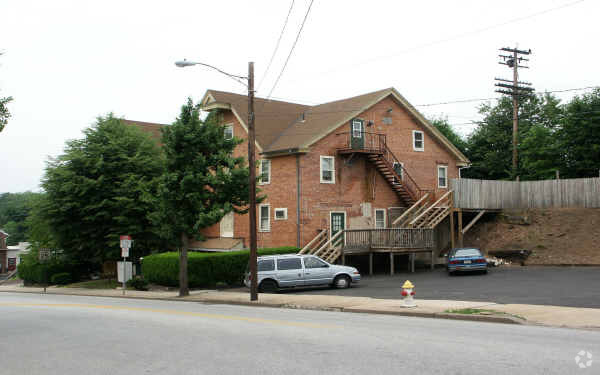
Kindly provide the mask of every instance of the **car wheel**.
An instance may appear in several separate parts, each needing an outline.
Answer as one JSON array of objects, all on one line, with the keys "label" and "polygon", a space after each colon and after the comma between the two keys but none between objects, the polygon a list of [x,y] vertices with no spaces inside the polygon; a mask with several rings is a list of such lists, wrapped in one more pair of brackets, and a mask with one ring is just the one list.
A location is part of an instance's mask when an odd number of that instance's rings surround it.
[{"label": "car wheel", "polygon": [[259,286],[259,291],[262,293],[276,293],[278,289],[277,283],[275,281],[271,280],[263,280]]},{"label": "car wheel", "polygon": [[452,271],[448,270],[448,275],[450,276],[454,276],[456,274],[455,271]]},{"label": "car wheel", "polygon": [[346,275],[340,275],[335,278],[333,282],[333,286],[338,289],[342,289],[349,288],[351,283],[350,277]]},{"label": "car wheel", "polygon": [[488,270],[486,269],[482,271],[483,274],[487,274],[488,272]]}]

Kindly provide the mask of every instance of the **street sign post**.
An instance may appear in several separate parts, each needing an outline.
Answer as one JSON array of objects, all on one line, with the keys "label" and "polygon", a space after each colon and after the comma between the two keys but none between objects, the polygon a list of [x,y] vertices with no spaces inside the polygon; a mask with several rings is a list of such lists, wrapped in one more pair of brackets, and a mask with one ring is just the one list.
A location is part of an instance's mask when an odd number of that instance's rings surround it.
[{"label": "street sign post", "polygon": [[126,259],[129,255],[129,249],[131,248],[132,242],[131,236],[127,235],[121,235],[120,238],[120,246],[122,251],[123,263],[123,284],[122,288],[123,292],[123,295],[125,295],[126,283],[126,276],[125,278],[126,272]]}]

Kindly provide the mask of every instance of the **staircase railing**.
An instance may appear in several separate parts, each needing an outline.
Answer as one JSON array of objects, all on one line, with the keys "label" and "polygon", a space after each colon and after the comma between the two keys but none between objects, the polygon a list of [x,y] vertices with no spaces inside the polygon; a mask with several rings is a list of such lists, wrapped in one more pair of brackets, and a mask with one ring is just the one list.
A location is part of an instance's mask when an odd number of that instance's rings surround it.
[{"label": "staircase railing", "polygon": [[[416,182],[410,175],[406,169],[399,160],[387,146],[387,144],[384,144],[382,150],[381,148],[383,158],[392,172],[396,175],[400,182],[406,189],[413,199],[415,201],[419,200],[427,191],[420,189]],[[394,165],[402,169],[402,173],[401,177],[396,171]]]},{"label": "staircase railing", "polygon": [[421,208],[427,204],[429,196],[429,193],[427,193],[424,195],[415,203],[397,218],[392,222],[392,227],[393,226],[397,225],[410,218],[410,216],[416,214],[419,210]]},{"label": "staircase railing", "polygon": [[311,254],[315,251],[318,250],[322,243],[326,238],[327,230],[321,230],[313,239],[298,252],[298,254]]},{"label": "staircase railing", "polygon": [[318,249],[314,252],[312,254],[320,257],[326,261],[330,263],[334,262],[340,256],[342,252],[342,248],[344,244],[343,237],[344,231],[340,230],[335,234],[326,242]]},{"label": "staircase railing", "polygon": [[[431,211],[441,207],[445,207],[444,213],[449,209],[451,209],[453,204],[452,195],[453,191],[451,189],[441,197],[428,208],[419,215],[409,222],[409,226],[413,226],[422,218],[427,217]],[[445,205],[442,204],[444,201]]]},{"label": "staircase railing", "polygon": [[336,133],[336,136],[343,136],[342,141],[339,147],[350,149],[355,148],[355,149],[380,151],[385,146],[386,142],[386,135],[378,133],[366,132],[348,132]]}]

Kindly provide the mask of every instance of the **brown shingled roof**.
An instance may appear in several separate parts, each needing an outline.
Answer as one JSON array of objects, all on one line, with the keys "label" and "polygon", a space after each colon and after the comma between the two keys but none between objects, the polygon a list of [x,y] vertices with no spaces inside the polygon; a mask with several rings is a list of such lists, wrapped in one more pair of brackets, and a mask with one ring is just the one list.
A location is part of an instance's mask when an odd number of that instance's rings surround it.
[{"label": "brown shingled roof", "polygon": [[[255,98],[255,113],[256,137],[257,143],[262,152],[275,154],[288,151],[303,151],[328,134],[378,102],[389,96],[393,97],[400,105],[404,107],[417,122],[452,153],[461,164],[466,165],[470,161],[450,141],[427,120],[394,88],[385,89],[349,98],[313,106],[259,98]],[[243,126],[247,129],[248,97],[243,95],[213,90],[208,90],[201,102],[205,109],[220,108],[231,109]],[[300,121],[302,114],[304,121]]]},{"label": "brown shingled roof", "polygon": [[137,127],[145,133],[148,133],[156,142],[160,143],[162,139],[162,135],[161,128],[169,125],[163,124],[153,123],[137,121],[124,119],[120,119],[124,124]]}]

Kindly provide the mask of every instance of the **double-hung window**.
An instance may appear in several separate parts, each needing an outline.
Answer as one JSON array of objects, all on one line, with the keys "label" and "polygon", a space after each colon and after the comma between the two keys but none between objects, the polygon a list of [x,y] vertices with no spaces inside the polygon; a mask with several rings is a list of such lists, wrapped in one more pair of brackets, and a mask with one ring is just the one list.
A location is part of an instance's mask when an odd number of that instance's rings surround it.
[{"label": "double-hung window", "polygon": [[229,124],[231,125],[225,125],[224,128],[224,138],[228,140],[233,139],[233,125]]},{"label": "double-hung window", "polygon": [[353,138],[362,138],[363,136],[363,124],[362,120],[356,119],[355,118],[352,122],[352,130]]},{"label": "double-hung window", "polygon": [[271,160],[267,159],[261,159],[259,164],[260,176],[259,183],[262,184],[270,184],[271,170]]},{"label": "double-hung window", "polygon": [[424,133],[421,131],[414,130],[412,131],[413,139],[413,150],[416,151],[424,151]]},{"label": "double-hung window", "polygon": [[320,183],[328,183],[335,184],[335,158],[332,156],[320,156]]},{"label": "double-hung window", "polygon": [[259,231],[262,232],[269,232],[270,230],[270,205],[268,204],[263,204],[259,205]]},{"label": "double-hung window", "polygon": [[447,169],[448,167],[444,165],[438,165],[437,169],[438,177],[438,188],[446,188],[448,187],[447,178]]},{"label": "double-hung window", "polygon": [[375,209],[375,227],[376,229],[380,229],[385,228],[386,220],[386,210],[384,209]]}]

